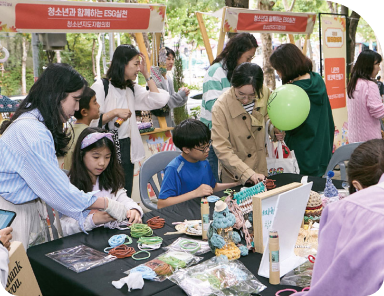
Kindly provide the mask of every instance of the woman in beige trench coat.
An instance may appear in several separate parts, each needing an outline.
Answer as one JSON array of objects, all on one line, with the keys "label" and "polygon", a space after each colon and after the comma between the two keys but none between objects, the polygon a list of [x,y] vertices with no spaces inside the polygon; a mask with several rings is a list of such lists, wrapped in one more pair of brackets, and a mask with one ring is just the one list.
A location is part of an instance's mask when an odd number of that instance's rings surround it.
[{"label": "woman in beige trench coat", "polygon": [[[213,107],[212,112],[212,144],[215,151],[222,166],[221,177],[223,183],[236,181],[240,181],[244,184],[248,182],[255,184],[264,179],[267,174],[267,170],[265,140],[265,122],[267,118],[267,103],[270,93],[269,89],[263,84],[263,71],[258,65],[251,63],[243,63],[234,70],[231,81],[232,87],[220,96]],[[271,136],[275,136],[279,140],[283,140],[283,135],[276,129],[272,129]]]}]

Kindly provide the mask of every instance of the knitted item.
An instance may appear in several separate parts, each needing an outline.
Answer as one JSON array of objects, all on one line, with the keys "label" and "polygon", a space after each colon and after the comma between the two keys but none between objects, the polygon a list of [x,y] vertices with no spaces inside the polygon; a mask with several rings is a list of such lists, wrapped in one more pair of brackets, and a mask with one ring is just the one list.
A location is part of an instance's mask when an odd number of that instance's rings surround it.
[{"label": "knitted item", "polygon": [[138,123],[138,129],[140,130],[147,129],[152,127],[152,124],[149,122],[146,122],[142,123]]},{"label": "knitted item", "polygon": [[154,129],[152,126],[151,128],[143,129],[139,131],[140,133],[141,134],[150,132],[154,131]]},{"label": "knitted item", "polygon": [[320,216],[322,212],[323,207],[322,205],[322,201],[320,196],[317,192],[311,191],[305,212],[305,216],[309,217],[310,216],[314,217],[315,216]]},{"label": "knitted item", "polygon": [[334,175],[333,171],[329,171],[327,175],[327,177],[326,186],[324,192],[324,196],[329,198],[332,197],[338,196],[338,191],[334,185],[333,186],[332,179],[331,179]]}]

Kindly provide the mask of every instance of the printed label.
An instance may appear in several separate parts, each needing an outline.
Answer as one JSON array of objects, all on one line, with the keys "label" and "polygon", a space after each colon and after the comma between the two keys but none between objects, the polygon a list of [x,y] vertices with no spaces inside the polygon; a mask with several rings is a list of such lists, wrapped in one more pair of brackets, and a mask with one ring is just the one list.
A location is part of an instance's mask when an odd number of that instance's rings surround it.
[{"label": "printed label", "polygon": [[272,271],[273,272],[275,272],[280,270],[279,265],[279,251],[271,251],[271,259],[272,265],[271,263]]},{"label": "printed label", "polygon": [[209,220],[209,214],[203,214],[202,217],[203,223],[202,227],[203,225],[203,230],[206,231],[208,231],[210,221]]}]

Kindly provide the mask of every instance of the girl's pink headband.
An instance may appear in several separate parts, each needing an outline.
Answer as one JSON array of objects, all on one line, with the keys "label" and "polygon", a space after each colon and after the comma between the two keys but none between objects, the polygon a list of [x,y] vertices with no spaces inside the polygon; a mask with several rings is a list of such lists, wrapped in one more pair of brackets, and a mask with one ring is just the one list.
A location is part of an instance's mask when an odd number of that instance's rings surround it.
[{"label": "girl's pink headband", "polygon": [[83,149],[87,147],[101,139],[105,137],[109,139],[109,140],[113,142],[112,134],[110,133],[102,133],[96,132],[88,135],[83,139],[81,145],[81,149]]}]

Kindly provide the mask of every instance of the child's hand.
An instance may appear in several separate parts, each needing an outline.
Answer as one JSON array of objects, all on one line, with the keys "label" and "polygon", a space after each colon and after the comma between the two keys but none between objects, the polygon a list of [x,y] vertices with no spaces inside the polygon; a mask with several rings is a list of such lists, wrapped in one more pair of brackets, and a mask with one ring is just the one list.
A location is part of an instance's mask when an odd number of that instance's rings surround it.
[{"label": "child's hand", "polygon": [[196,191],[196,196],[199,197],[209,196],[213,194],[213,190],[211,186],[204,184],[202,184],[202,185],[198,187],[195,191]]},{"label": "child's hand", "polygon": [[93,214],[93,215],[92,219],[95,225],[98,225],[107,223],[113,221],[115,221],[116,220],[107,213],[103,211],[100,211],[96,210]]},{"label": "child's hand", "polygon": [[142,223],[141,215],[139,211],[135,209],[132,209],[127,211],[127,218],[130,223]]}]

